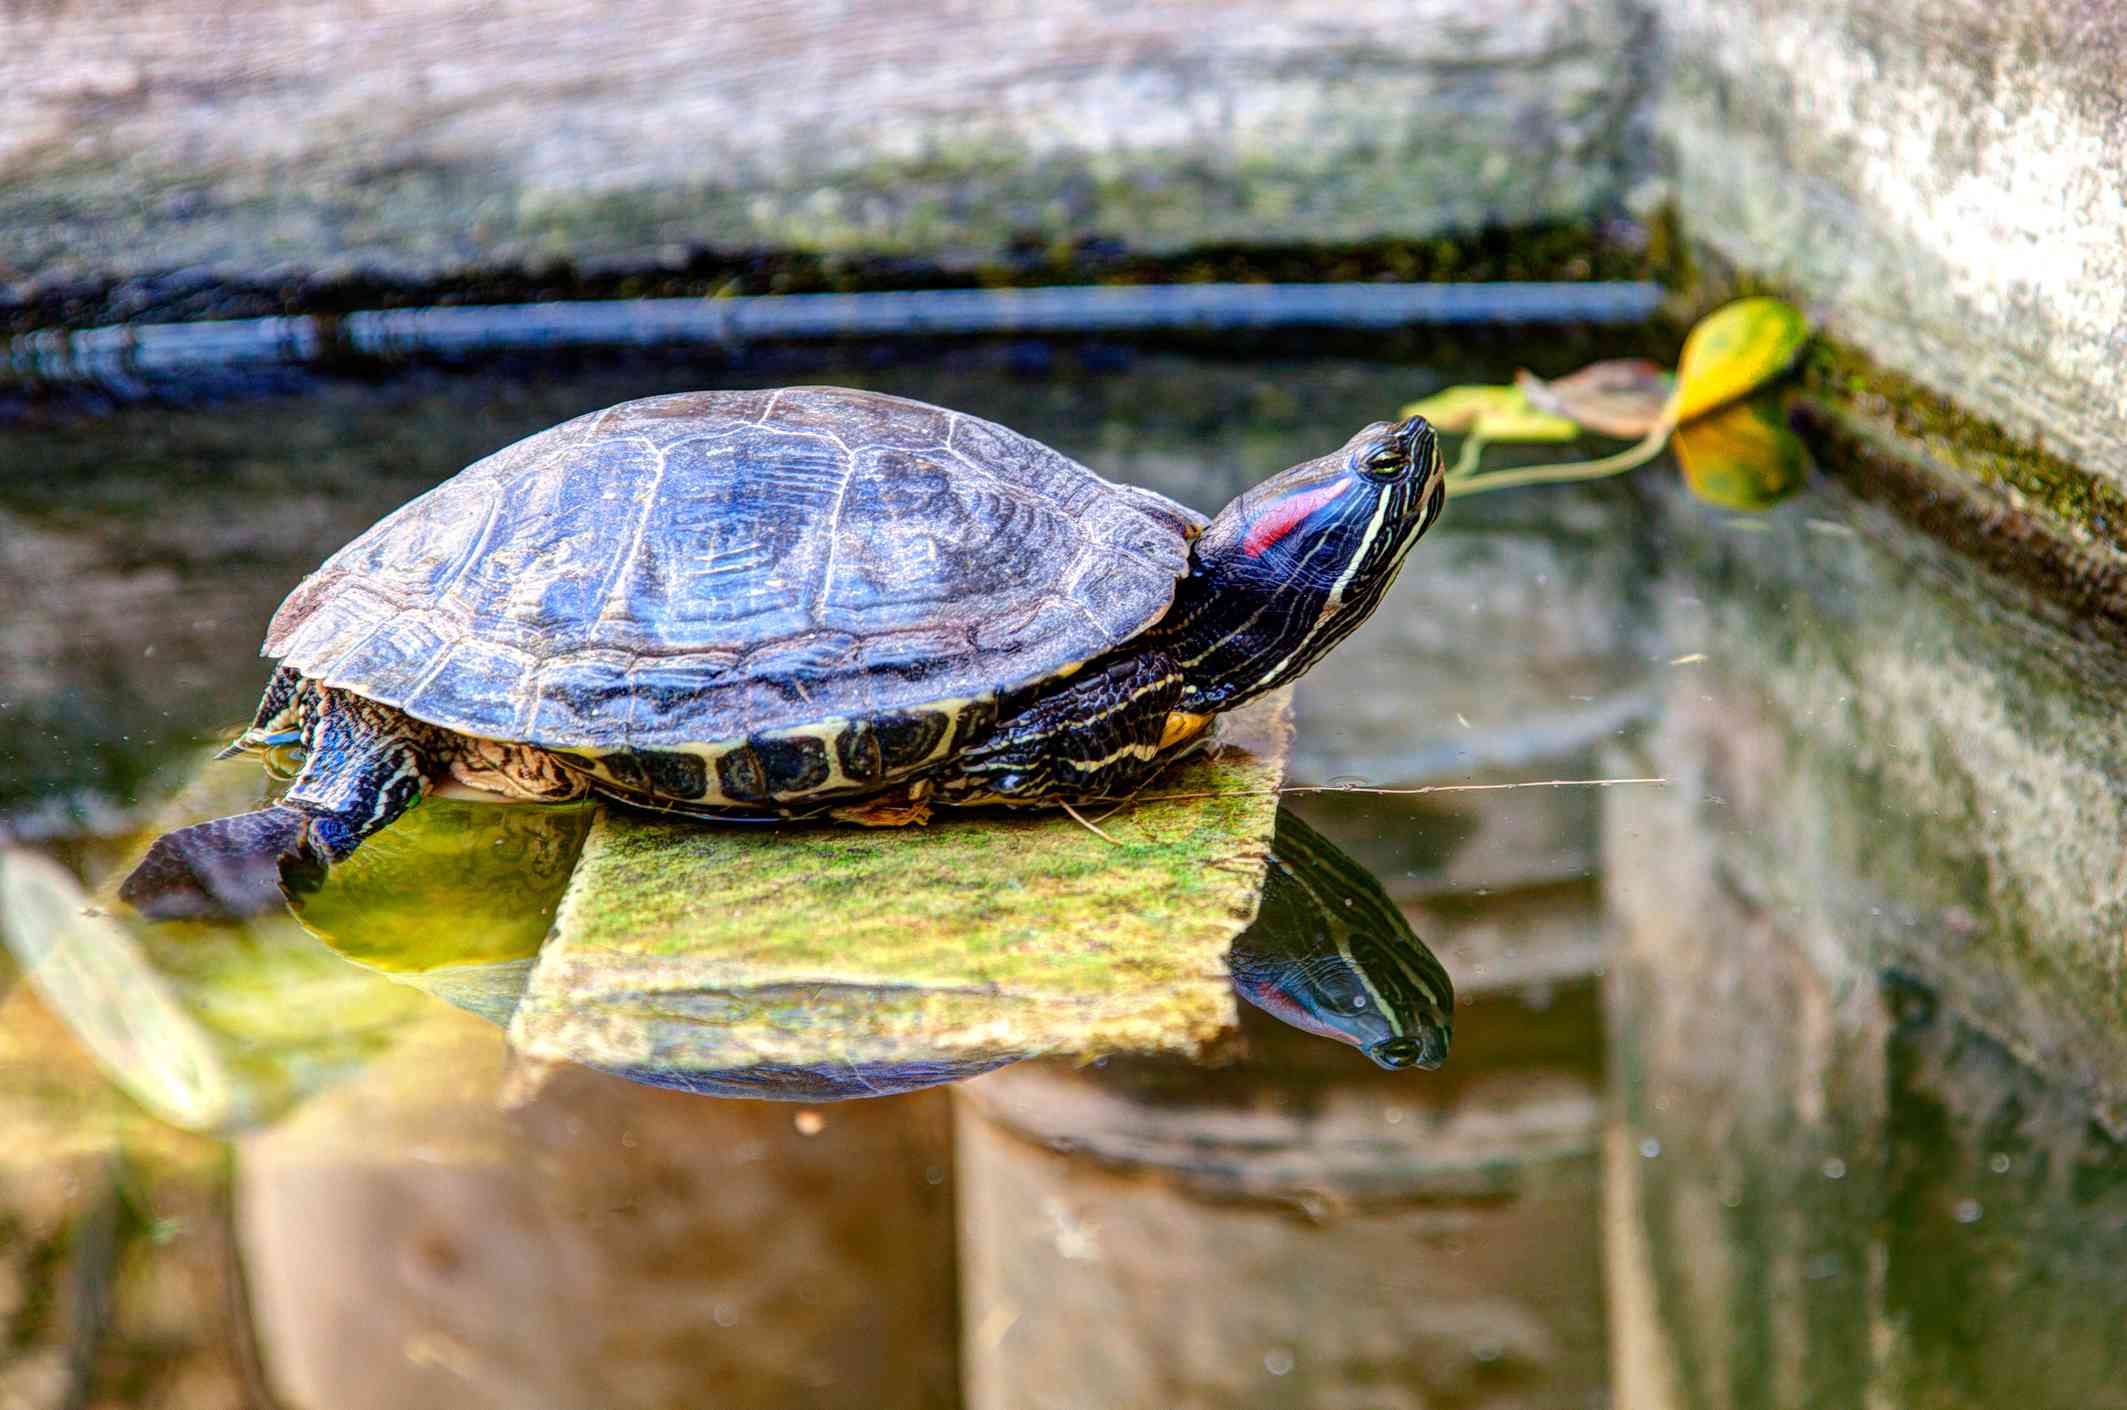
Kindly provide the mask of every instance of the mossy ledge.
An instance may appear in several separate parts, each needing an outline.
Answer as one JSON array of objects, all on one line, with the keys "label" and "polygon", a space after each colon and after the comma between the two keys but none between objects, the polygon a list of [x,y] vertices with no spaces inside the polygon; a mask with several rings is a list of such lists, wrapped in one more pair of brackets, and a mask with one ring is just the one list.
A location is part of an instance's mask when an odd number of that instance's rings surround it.
[{"label": "mossy ledge", "polygon": [[1854,492],[1892,507],[1904,518],[1997,569],[2029,583],[2079,615],[2127,627],[2127,493],[2040,447],[2023,443],[1998,426],[1898,373],[1882,368],[1858,351],[1820,337],[1806,356],[1792,418],[1821,461],[1844,468]]}]

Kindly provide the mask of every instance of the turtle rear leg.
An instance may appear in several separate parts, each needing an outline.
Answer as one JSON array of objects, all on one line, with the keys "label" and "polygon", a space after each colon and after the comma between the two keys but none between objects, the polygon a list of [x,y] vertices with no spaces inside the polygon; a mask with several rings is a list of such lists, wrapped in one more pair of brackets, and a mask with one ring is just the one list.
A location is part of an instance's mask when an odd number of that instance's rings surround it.
[{"label": "turtle rear leg", "polygon": [[[300,737],[307,747],[304,765],[282,800],[268,807],[179,829],[159,837],[120,888],[120,897],[150,918],[253,915],[280,905],[284,863],[316,876],[316,866],[345,860],[367,838],[416,804],[448,767],[449,751],[437,732],[397,712],[357,696],[306,685],[299,694]],[[278,733],[283,721],[269,720]]]},{"label": "turtle rear leg", "polygon": [[305,816],[303,850],[318,861],[344,861],[365,839],[417,804],[448,771],[448,752],[438,747],[434,731],[398,711],[346,692],[321,688],[303,697],[305,759],[300,772],[277,805]]},{"label": "turtle rear leg", "polygon": [[1178,754],[1177,745],[1195,732],[1177,727],[1176,719],[1196,721],[1198,731],[1205,720],[1177,714],[1183,687],[1181,669],[1163,653],[1150,650],[1073,681],[1003,722],[992,736],[970,750],[958,761],[964,777],[946,781],[945,788],[961,802],[1038,802],[1055,799],[1070,801],[1127,795]]}]

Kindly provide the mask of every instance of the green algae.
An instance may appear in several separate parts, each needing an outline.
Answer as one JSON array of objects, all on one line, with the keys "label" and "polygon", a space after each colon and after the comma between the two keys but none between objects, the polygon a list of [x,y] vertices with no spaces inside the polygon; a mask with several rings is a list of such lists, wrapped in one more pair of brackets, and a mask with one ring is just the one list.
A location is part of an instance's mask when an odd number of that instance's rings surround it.
[{"label": "green algae", "polygon": [[1965,409],[1907,376],[1878,365],[1859,350],[1820,338],[1804,365],[1804,389],[1846,421],[1877,424],[1925,453],[1931,461],[1997,488],[2012,491],[2023,507],[2040,511],[2078,537],[2117,549],[2127,542],[2127,491],[2100,479],[2042,446],[2024,442],[1990,419]]},{"label": "green algae", "polygon": [[1172,772],[1094,831],[1060,812],[941,817],[925,827],[859,831],[844,827],[732,829],[609,811],[594,825],[511,1032],[527,1056],[622,1068],[652,1066],[676,1053],[704,1073],[759,1065],[1002,1060],[1038,1052],[1193,1051],[1233,1026],[1235,1007],[1223,955],[1256,912],[1290,732],[1282,696],[1229,716],[1219,749]]}]

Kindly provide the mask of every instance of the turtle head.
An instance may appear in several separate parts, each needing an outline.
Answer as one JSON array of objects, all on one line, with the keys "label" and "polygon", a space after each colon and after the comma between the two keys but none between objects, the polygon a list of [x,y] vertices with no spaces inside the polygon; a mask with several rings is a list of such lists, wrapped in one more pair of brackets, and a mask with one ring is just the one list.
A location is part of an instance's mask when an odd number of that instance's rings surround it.
[{"label": "turtle head", "polygon": [[1438,519],[1445,502],[1445,471],[1434,429],[1420,416],[1372,424],[1331,454],[1293,467],[1246,491],[1218,514],[1192,547],[1192,570],[1167,618],[1166,645],[1184,669],[1185,701],[1195,710],[1223,710],[1298,676],[1366,619],[1384,595],[1411,546]]}]

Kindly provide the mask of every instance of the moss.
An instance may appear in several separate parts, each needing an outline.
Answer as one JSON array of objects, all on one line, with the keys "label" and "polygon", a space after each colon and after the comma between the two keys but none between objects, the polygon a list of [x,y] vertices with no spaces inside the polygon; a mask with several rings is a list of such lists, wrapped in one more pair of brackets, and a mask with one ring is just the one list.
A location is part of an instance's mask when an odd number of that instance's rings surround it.
[{"label": "moss", "polygon": [[1878,365],[1861,352],[1824,338],[1814,344],[1803,370],[1805,390],[1849,416],[1869,418],[1884,425],[1926,452],[1930,459],[1992,485],[2013,491],[2024,504],[2041,511],[2076,532],[2117,548],[2127,536],[2127,491],[2096,478],[2070,461],[2012,435],[1995,422],[1966,410],[1908,377]]},{"label": "moss", "polygon": [[1195,1050],[1235,1021],[1223,954],[1255,914],[1290,730],[1278,699],[1234,716],[1218,754],[1183,766],[1103,824],[1104,839],[1060,812],[943,817],[920,829],[720,828],[612,812],[595,824],[513,1027],[513,1040],[530,1055],[626,1068],[653,1062],[714,1072],[765,1062],[804,1065],[986,1059],[1050,1052]]}]

